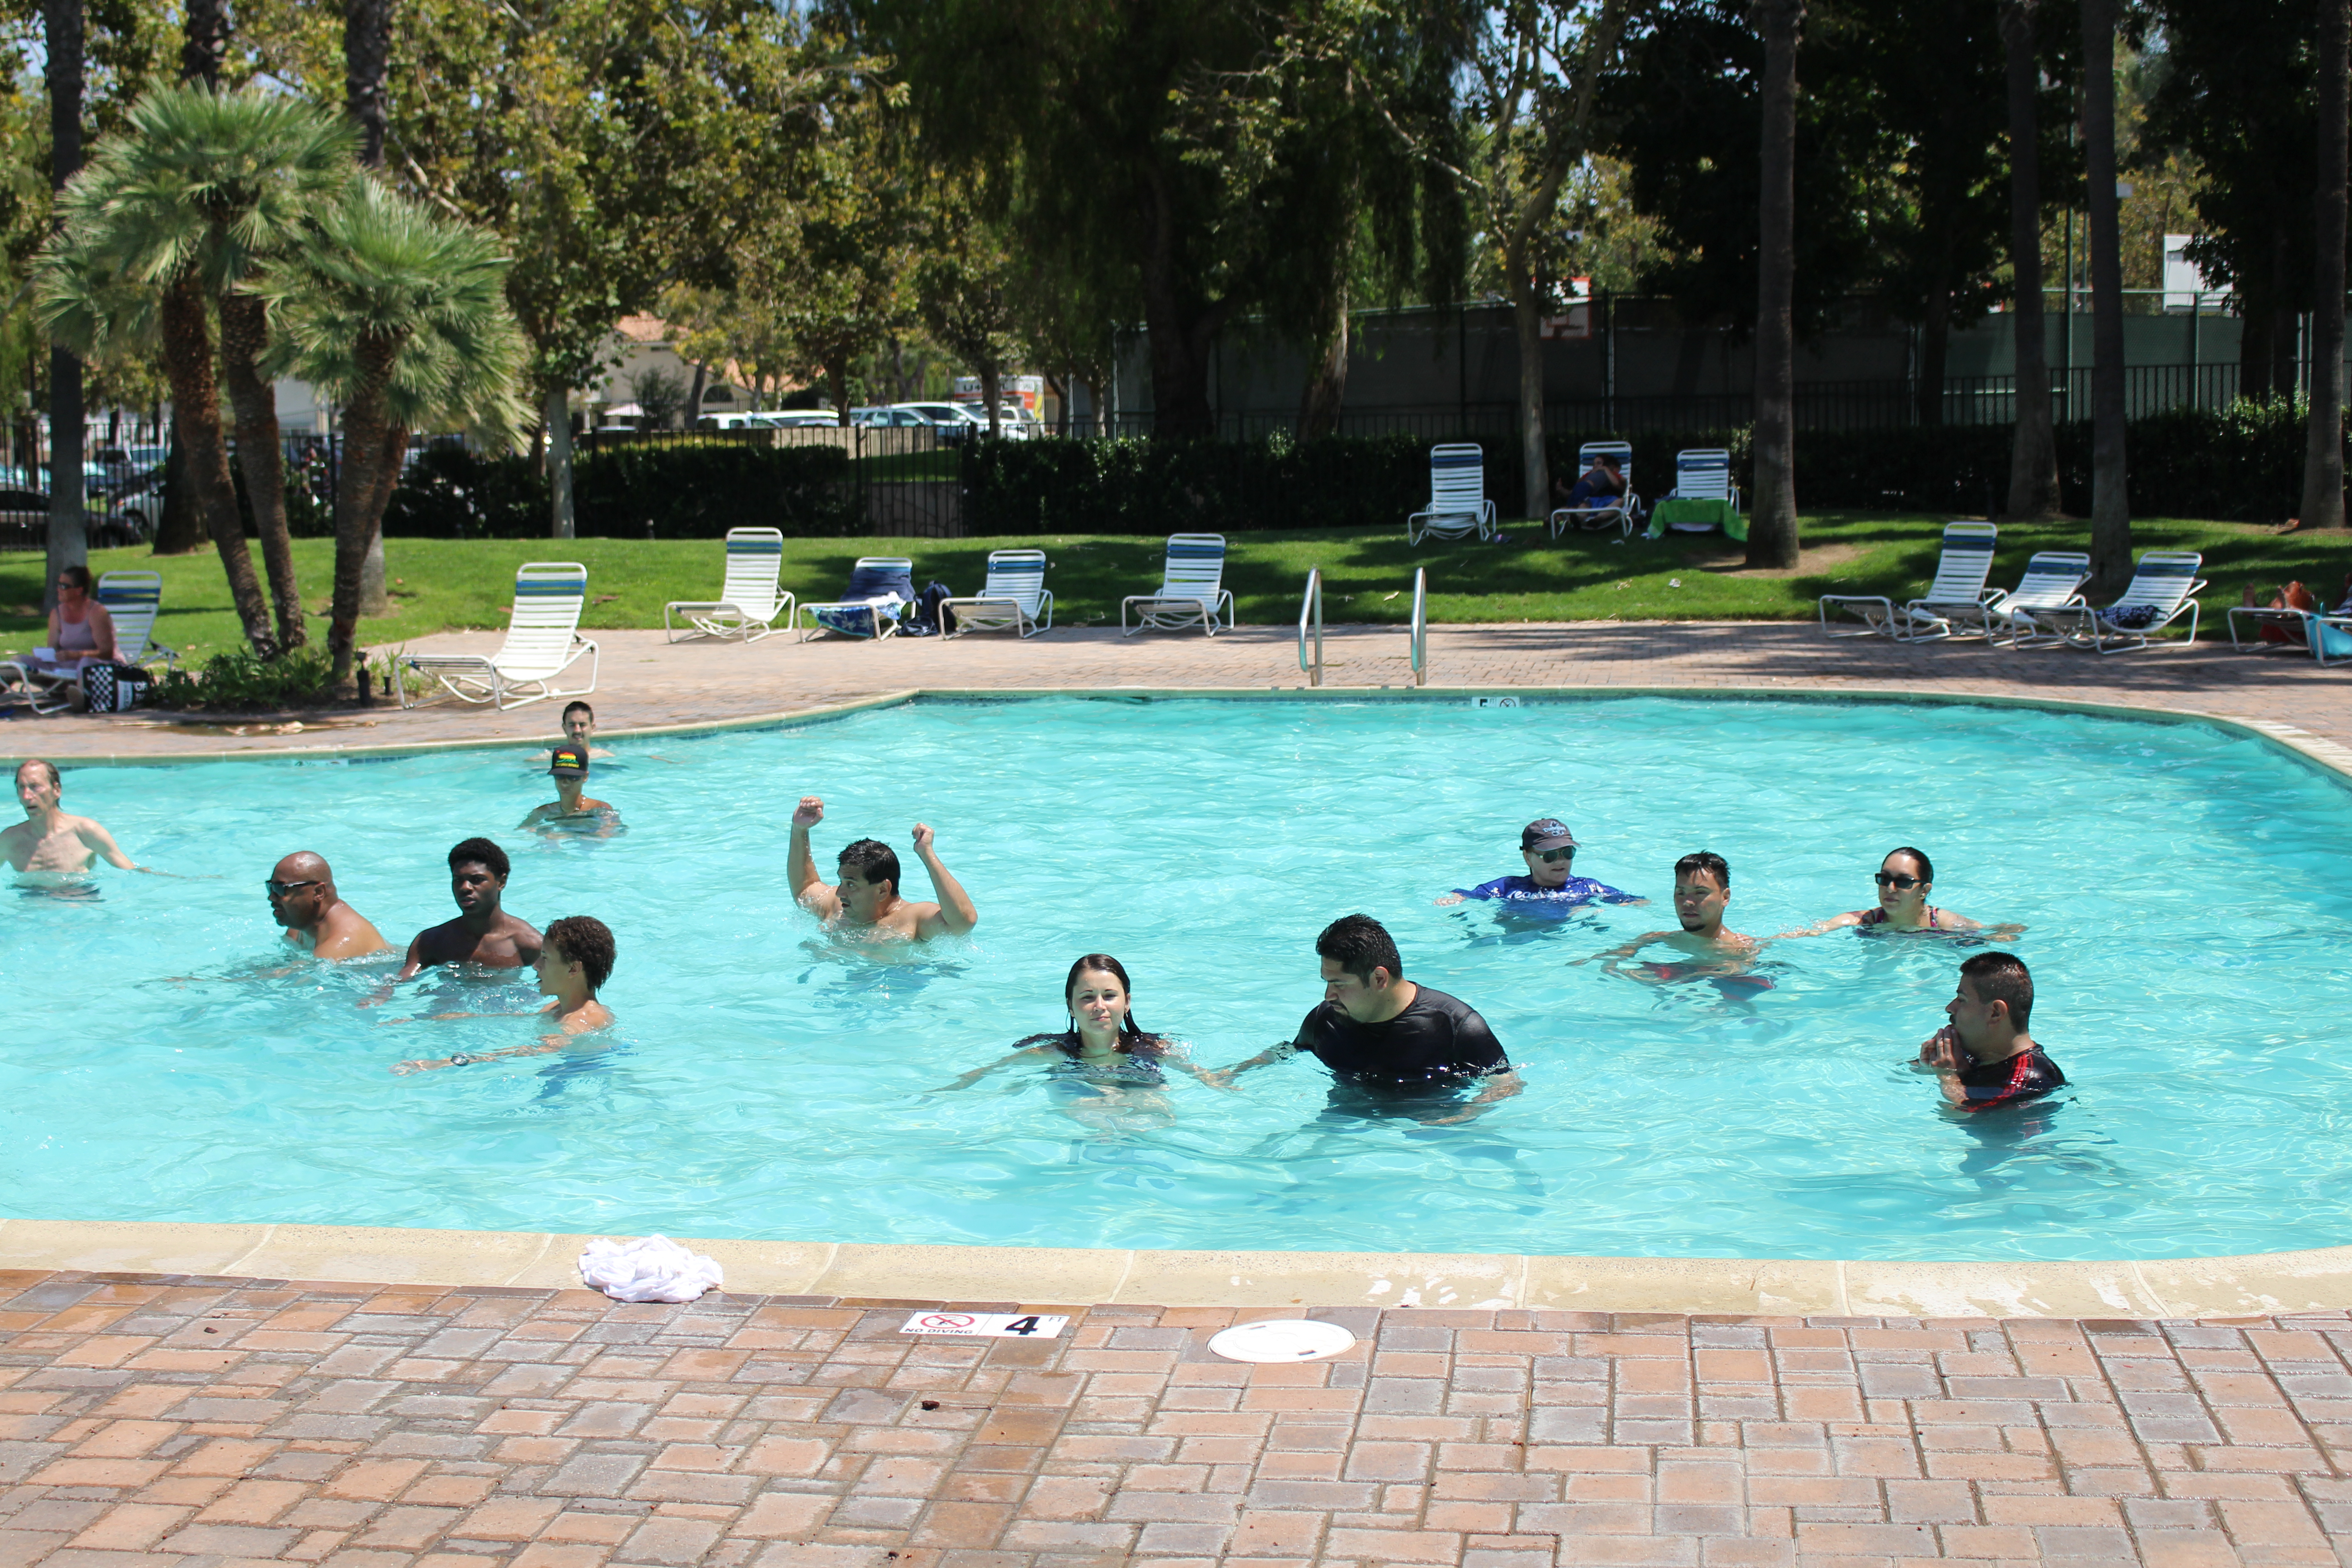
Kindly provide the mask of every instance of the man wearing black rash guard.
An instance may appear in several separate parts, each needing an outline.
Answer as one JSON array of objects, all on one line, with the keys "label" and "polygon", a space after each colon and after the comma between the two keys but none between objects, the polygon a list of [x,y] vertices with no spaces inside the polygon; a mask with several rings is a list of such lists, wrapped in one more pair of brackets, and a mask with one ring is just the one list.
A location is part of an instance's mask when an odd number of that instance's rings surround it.
[{"label": "man wearing black rash guard", "polygon": [[2026,1031],[2034,996],[2030,973],[2021,960],[2005,952],[1977,953],[1961,964],[1956,995],[1946,1008],[1951,1023],[1923,1044],[1914,1068],[1937,1074],[1945,1101],[1958,1111],[1980,1112],[2035,1100],[2066,1086],[2065,1076]]},{"label": "man wearing black rash guard", "polygon": [[[1381,1109],[1436,1125],[1469,1121],[1486,1106],[1520,1093],[1520,1081],[1499,1044],[1476,1011],[1454,996],[1402,978],[1402,960],[1389,933],[1368,915],[1354,914],[1332,922],[1317,940],[1326,999],[1304,1018],[1294,1042],[1271,1048],[1209,1078],[1225,1087],[1240,1073],[1309,1051],[1331,1071],[1336,1080],[1334,1109],[1366,1110],[1368,1101],[1383,1102]],[[1457,1094],[1474,1079],[1485,1080],[1477,1094],[1465,1102]],[[1423,1114],[1444,1107],[1452,1114]]]}]

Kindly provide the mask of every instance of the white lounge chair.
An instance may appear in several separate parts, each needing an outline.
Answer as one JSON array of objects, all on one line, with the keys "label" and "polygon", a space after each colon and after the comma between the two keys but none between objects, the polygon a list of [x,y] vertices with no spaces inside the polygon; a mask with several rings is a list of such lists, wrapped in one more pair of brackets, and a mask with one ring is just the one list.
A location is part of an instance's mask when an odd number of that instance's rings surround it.
[{"label": "white lounge chair", "polygon": [[[1948,624],[1952,615],[1975,615],[1996,592],[1986,589],[1997,539],[1997,528],[1990,523],[1955,521],[1943,530],[1940,560],[1936,576],[1926,594],[1899,606],[1884,595],[1822,595],[1818,606],[1822,626],[1832,637],[1885,636],[1906,640],[1951,635],[1936,628]],[[1832,606],[1859,617],[1864,624],[1859,627],[1832,626],[1827,617]]]},{"label": "white lounge chair", "polygon": [[1618,494],[1582,507],[1556,509],[1549,513],[1549,534],[1556,539],[1573,525],[1593,530],[1619,525],[1627,538],[1631,535],[1633,517],[1640,511],[1640,500],[1633,489],[1633,449],[1628,442],[1587,442],[1579,448],[1579,474],[1588,471],[1597,458],[1610,455],[1617,458],[1624,489]]},{"label": "white lounge chair", "polygon": [[[117,664],[140,665],[158,658],[167,664],[177,662],[177,651],[152,640],[152,628],[159,614],[163,577],[155,571],[117,571],[100,574],[96,584],[96,600],[108,610],[114,634]],[[72,704],[79,675],[36,666],[28,658],[0,663],[0,692],[26,703],[36,713],[62,711]]]},{"label": "white lounge chair", "polygon": [[[845,636],[867,636],[877,639],[897,634],[901,616],[913,601],[912,560],[905,557],[863,557],[856,561],[850,581],[840,600],[829,603],[803,603],[796,613],[806,619],[800,637],[803,642],[827,629]],[[828,626],[821,617],[829,612],[839,624]]]},{"label": "white lounge chair", "polygon": [[[778,529],[747,527],[730,530],[725,538],[725,574],[719,600],[706,602],[670,602],[665,605],[665,631],[669,642],[698,636],[718,638],[739,637],[747,644],[771,634],[778,618],[790,626],[794,617],[795,595],[779,590],[783,536]],[[673,624],[673,613],[686,619],[683,627]]]},{"label": "white lounge chair", "polygon": [[2017,589],[2002,592],[1981,609],[1984,632],[1991,644],[2015,648],[2056,646],[2065,640],[2035,617],[2049,612],[2082,606],[2087,603],[2079,590],[2091,575],[2089,555],[2079,552],[2041,552],[2032,556]]},{"label": "white lounge chair", "polygon": [[[1177,533],[1168,538],[1162,584],[1156,593],[1121,599],[1122,636],[1148,629],[1181,630],[1198,625],[1212,637],[1218,628],[1221,612],[1226,627],[1234,626],[1234,595],[1222,586],[1222,570],[1227,550],[1223,535],[1212,533]],[[1130,628],[1127,620],[1131,608],[1139,623]]]},{"label": "white lounge chair", "polygon": [[177,651],[152,640],[152,630],[160,611],[162,576],[155,571],[119,571],[103,574],[97,582],[97,600],[108,609],[113,626],[119,663],[139,665],[158,658],[168,664],[177,662]]},{"label": "white lounge chair", "polygon": [[1483,494],[1483,451],[1475,443],[1438,444],[1431,448],[1431,500],[1428,508],[1408,516],[1408,546],[1432,536],[1453,538],[1475,533],[1482,542],[1495,536],[1496,507]]},{"label": "white lounge chair", "polygon": [[941,605],[943,621],[951,614],[955,626],[945,636],[959,636],[971,631],[1013,629],[1024,638],[1052,626],[1053,595],[1044,585],[1048,559],[1042,549],[993,550],[988,557],[986,580],[980,593],[971,597],[950,597]]},{"label": "white lounge chair", "polygon": [[2115,603],[2104,607],[2084,605],[2042,612],[2035,618],[2061,635],[2067,643],[2105,654],[2147,647],[2150,633],[2165,628],[2185,612],[2190,616],[2189,643],[2194,644],[2200,608],[2192,595],[2207,584],[2196,574],[2202,564],[2200,552],[2181,551],[2147,551],[2139,557],[2131,584]]},{"label": "white lounge chair", "polygon": [[[583,696],[594,692],[600,652],[597,643],[578,634],[577,626],[585,600],[586,567],[574,562],[530,562],[518,569],[514,608],[504,645],[496,655],[403,655],[403,666],[433,679],[463,702],[489,704],[503,710],[546,699]],[[583,657],[590,662],[586,686],[556,686],[555,682]],[[417,699],[402,682],[403,707],[415,707]]]}]

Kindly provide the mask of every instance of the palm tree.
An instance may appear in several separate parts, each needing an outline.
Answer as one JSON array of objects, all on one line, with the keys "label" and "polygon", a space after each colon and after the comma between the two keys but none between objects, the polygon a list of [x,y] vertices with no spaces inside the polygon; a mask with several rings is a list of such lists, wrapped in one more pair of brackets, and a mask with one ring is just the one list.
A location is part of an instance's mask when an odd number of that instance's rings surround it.
[{"label": "palm tree", "polygon": [[2352,163],[2352,121],[2347,121],[2347,47],[2352,40],[2352,12],[2345,0],[2318,0],[2315,50],[2317,82],[2318,155],[2315,209],[2317,235],[2310,360],[2313,368],[2301,518],[2303,527],[2341,529],[2346,525],[2344,439],[2347,163]]},{"label": "palm tree", "polygon": [[[152,91],[131,109],[122,134],[108,144],[66,194],[66,223],[45,273],[43,310],[58,340],[84,349],[107,337],[93,315],[132,290],[154,295],[177,431],[187,452],[190,483],[223,562],[248,642],[266,658],[306,640],[285,515],[279,437],[272,390],[257,368],[269,337],[265,310],[249,288],[273,258],[287,253],[319,205],[354,178],[349,130],[331,114],[285,96],[182,86]],[[245,542],[222,426],[210,317],[216,310],[221,323],[220,366],[236,414],[238,447],[277,608],[274,637]]]},{"label": "palm tree", "polygon": [[352,181],[341,201],[319,214],[299,264],[274,269],[258,287],[279,327],[272,364],[335,392],[343,406],[344,453],[337,482],[335,582],[330,636],[335,681],[349,679],[356,643],[363,562],[397,479],[409,429],[423,423],[466,423],[509,443],[524,415],[514,392],[527,359],[527,348],[504,302],[504,281],[509,264],[488,232],[439,216],[367,175]]},{"label": "palm tree", "polygon": [[2094,494],[2091,542],[2094,584],[2102,595],[2118,595],[2132,576],[2131,535],[2127,487],[2125,371],[2118,190],[2115,134],[2115,47],[2117,0],[2084,0],[2081,9],[2084,73],[2082,116],[2088,189],[2086,195],[2094,319],[2093,442]]},{"label": "palm tree", "polygon": [[1796,58],[1804,16],[1804,0],[1762,0],[1759,8],[1766,49],[1761,92],[1761,190],[1759,203],[1759,301],[1754,393],[1754,496],[1747,562],[1751,565],[1785,569],[1798,564],[1801,544],[1793,484],[1793,374],[1794,171]]},{"label": "palm tree", "polygon": [[2054,435],[2048,372],[2042,276],[2039,174],[2039,68],[2035,45],[2036,0],[2004,0],[2000,11],[2000,28],[2005,47],[2011,170],[2016,414],[2006,514],[2012,519],[2056,518],[2060,507]]}]

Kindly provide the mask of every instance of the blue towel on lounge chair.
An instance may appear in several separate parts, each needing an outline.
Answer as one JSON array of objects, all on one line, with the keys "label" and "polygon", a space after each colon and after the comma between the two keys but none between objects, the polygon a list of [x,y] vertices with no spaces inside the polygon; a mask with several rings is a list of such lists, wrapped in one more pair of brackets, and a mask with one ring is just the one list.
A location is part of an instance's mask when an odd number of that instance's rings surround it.
[{"label": "blue towel on lounge chair", "polygon": [[[898,603],[882,606],[879,613],[886,621],[898,619],[915,597],[910,572],[860,568],[854,571],[849,584],[841,596],[842,602],[852,605],[895,595]],[[816,608],[812,611],[818,624],[831,631],[849,637],[874,637],[875,618],[865,609]]]}]

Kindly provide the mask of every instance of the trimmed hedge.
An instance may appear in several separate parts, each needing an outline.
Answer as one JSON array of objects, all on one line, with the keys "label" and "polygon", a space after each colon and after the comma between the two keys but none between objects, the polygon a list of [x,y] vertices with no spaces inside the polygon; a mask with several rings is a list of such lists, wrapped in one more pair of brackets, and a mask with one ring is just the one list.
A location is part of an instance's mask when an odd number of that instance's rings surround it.
[{"label": "trimmed hedge", "polygon": [[[1429,437],[1340,437],[1301,442],[1278,434],[1248,443],[1098,438],[974,441],[959,448],[965,531],[971,537],[1028,537],[1068,531],[1154,536],[1181,531],[1357,527],[1395,522],[1427,499]],[[868,531],[865,500],[848,454],[836,447],[632,446],[578,455],[574,465],[577,530],[583,537],[719,538],[734,526],[775,526],[790,537],[856,537]],[[2300,494],[2305,422],[2298,405],[2246,403],[2219,411],[2179,409],[2134,421],[2129,429],[2131,509],[2138,515],[2278,521],[2294,511]],[[1797,432],[1798,500],[1803,507],[1991,515],[2006,499],[2011,429],[2002,425]],[[384,524],[387,536],[521,539],[548,533],[548,484],[528,459],[437,447],[422,455],[394,496]],[[1753,494],[1750,430],[1746,428],[1633,434],[1635,489],[1651,500],[1672,489],[1675,452],[1693,447],[1727,447],[1744,491]],[[2091,507],[2091,426],[2080,421],[2057,427],[2062,501],[2068,513],[2086,515]],[[1549,510],[1523,507],[1517,439],[1483,437],[1486,492],[1506,518]],[[1572,481],[1578,447],[1594,436],[1554,434],[1547,439],[1554,479]]]},{"label": "trimmed hedge", "polygon": [[[576,455],[573,468],[575,530],[580,536],[715,540],[738,526],[773,526],[789,537],[844,537],[863,532],[864,513],[845,451],[827,446],[781,447],[705,444],[669,447],[635,446]],[[515,539],[545,537],[549,533],[551,504],[547,477],[525,456],[489,457],[458,448],[433,448],[419,456],[387,507],[384,533],[392,537]]]}]

